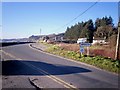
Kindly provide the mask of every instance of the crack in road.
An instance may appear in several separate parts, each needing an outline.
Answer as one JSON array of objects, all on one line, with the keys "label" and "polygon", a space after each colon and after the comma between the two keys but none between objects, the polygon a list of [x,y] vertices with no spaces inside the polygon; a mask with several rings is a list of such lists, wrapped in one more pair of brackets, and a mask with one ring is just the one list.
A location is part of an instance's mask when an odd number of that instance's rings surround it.
[{"label": "crack in road", "polygon": [[[43,75],[47,75],[45,76],[51,79],[57,83],[61,84],[62,85],[66,88],[70,89],[71,90],[78,90],[76,87],[64,81],[63,80],[56,77],[47,72],[46,71],[39,68],[29,63],[22,62],[20,61],[22,63],[30,67],[31,68],[32,68],[37,71],[43,74]],[[3,53],[13,58],[19,60],[23,60],[20,58],[18,58],[13,55],[2,50]],[[35,84],[33,85],[35,85],[39,88],[41,88],[41,86],[39,86],[34,82],[35,80],[36,78],[33,80],[32,81],[29,77],[29,80],[33,83]]]}]

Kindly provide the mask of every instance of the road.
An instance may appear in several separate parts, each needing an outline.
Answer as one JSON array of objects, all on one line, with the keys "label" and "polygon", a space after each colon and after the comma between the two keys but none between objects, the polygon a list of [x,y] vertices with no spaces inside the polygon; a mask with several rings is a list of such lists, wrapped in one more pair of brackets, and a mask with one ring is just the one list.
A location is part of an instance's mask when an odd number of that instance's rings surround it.
[{"label": "road", "polygon": [[58,57],[48,54],[45,53],[38,50],[34,49],[29,46],[29,44],[24,44],[20,45],[17,45],[5,47],[3,47],[2,57],[4,60],[3,59],[2,64],[3,84],[3,88],[31,88],[35,89],[34,88],[30,83],[29,81],[31,81],[36,85],[39,87],[44,88],[118,88],[118,75],[107,72],[96,68],[91,66],[80,63],[74,62],[64,58]]}]

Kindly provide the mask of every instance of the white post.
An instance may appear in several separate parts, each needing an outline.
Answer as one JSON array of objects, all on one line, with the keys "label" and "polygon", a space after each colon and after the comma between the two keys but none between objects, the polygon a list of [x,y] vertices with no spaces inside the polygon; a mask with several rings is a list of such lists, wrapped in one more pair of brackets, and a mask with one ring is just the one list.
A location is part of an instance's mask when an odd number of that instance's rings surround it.
[{"label": "white post", "polygon": [[115,60],[119,59],[118,58],[119,52],[119,46],[120,34],[120,10],[119,12],[120,8],[120,2],[119,0],[118,7],[118,16],[119,20],[118,25],[118,33],[117,38],[116,49],[115,56]]},{"label": "white post", "polygon": [[87,56],[89,56],[89,46],[87,46]]},{"label": "white post", "polygon": [[120,35],[119,37],[120,31],[120,23],[119,21],[118,28],[118,33],[117,38],[116,49],[115,56],[115,60],[119,59],[118,58],[119,52],[119,41]]}]

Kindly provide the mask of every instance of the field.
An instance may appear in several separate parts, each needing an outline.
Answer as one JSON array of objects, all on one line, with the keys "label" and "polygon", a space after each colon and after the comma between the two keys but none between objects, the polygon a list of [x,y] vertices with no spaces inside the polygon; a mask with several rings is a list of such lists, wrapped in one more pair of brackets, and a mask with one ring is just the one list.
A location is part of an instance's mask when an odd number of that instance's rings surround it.
[{"label": "field", "polygon": [[106,53],[105,55],[105,51],[103,50],[108,50],[112,52],[112,49],[107,49],[109,48],[105,47],[104,48],[100,46],[94,47],[96,46],[91,46],[90,49],[90,55],[88,56],[86,56],[86,51],[82,56],[79,52],[79,45],[77,44],[70,44],[61,43],[57,44],[45,44],[49,47],[48,48],[46,51],[53,54],[61,56],[67,58],[75,60],[89,64],[97,67],[111,72],[118,73],[120,73],[119,71],[120,67],[119,65],[120,61],[120,60],[115,60],[109,57],[105,56],[106,55],[111,55],[113,54]]},{"label": "field", "polygon": [[[89,52],[90,56],[102,56],[106,58],[110,58],[114,59],[115,55],[115,47],[110,47],[107,45],[94,45],[90,46]],[[79,44],[69,44],[61,43],[57,45],[66,50],[72,51],[79,52],[80,52],[80,50],[79,46],[80,48]],[[87,51],[87,48],[85,48],[85,50],[84,54],[86,55]],[[120,56],[119,54],[118,57],[120,61]],[[120,50],[119,49],[119,53],[120,55]]]}]

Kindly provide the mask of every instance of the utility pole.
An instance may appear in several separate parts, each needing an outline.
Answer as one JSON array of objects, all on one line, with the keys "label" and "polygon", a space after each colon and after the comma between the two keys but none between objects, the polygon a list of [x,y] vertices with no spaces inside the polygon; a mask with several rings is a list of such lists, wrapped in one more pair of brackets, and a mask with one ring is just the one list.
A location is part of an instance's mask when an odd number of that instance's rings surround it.
[{"label": "utility pole", "polygon": [[120,42],[119,44],[120,36],[120,10],[119,12],[120,8],[120,2],[118,2],[118,19],[119,17],[118,26],[118,33],[117,38],[116,49],[115,56],[115,60],[119,59],[118,58],[119,52],[119,46]]},{"label": "utility pole", "polygon": [[39,41],[43,40],[42,39],[41,34],[41,29],[40,27],[39,37]]},{"label": "utility pole", "polygon": [[40,39],[41,37],[41,27],[40,29]]},{"label": "utility pole", "polygon": [[40,29],[40,36],[41,34],[41,27]]}]

